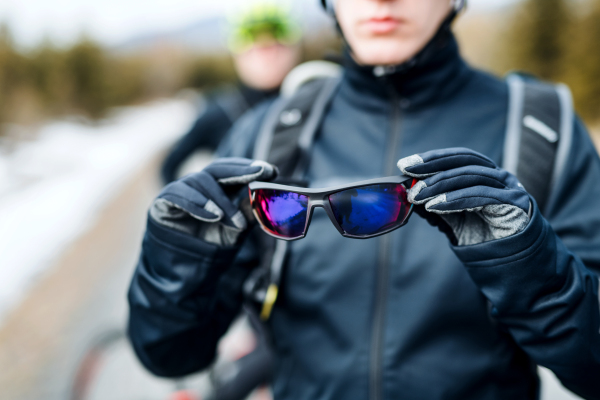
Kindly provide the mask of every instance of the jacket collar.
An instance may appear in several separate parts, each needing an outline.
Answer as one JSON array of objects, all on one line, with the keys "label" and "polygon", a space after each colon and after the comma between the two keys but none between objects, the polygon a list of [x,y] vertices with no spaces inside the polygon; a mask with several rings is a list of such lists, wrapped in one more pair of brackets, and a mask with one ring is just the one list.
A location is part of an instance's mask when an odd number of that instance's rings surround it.
[{"label": "jacket collar", "polygon": [[277,96],[279,92],[279,87],[274,89],[268,90],[261,90],[250,87],[239,81],[238,86],[239,90],[244,99],[247,103],[250,108],[261,102],[267,99]]},{"label": "jacket collar", "polygon": [[470,75],[471,71],[460,56],[458,45],[453,34],[448,31],[438,33],[420,53],[412,59],[402,64],[394,66],[362,66],[357,64],[347,50],[345,55],[346,75],[352,87],[363,94],[389,98],[391,96],[397,98],[402,108],[415,110],[444,100],[456,93],[465,83]]}]

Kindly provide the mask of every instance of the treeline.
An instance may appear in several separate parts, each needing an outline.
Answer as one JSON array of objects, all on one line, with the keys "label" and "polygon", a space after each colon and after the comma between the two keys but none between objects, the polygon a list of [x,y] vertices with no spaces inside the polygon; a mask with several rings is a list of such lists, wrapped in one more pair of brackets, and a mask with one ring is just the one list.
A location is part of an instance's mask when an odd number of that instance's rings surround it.
[{"label": "treeline", "polygon": [[0,135],[6,125],[11,123],[22,124],[36,123],[48,118],[69,115],[82,115],[92,120],[103,117],[111,107],[136,103],[160,96],[171,96],[183,87],[207,87],[234,80],[235,76],[231,60],[225,55],[200,56],[188,54],[181,49],[162,47],[136,54],[108,51],[90,38],[83,37],[69,48],[57,47],[47,40],[31,50],[21,51],[15,44],[8,29],[0,26]]},{"label": "treeline", "polygon": [[600,121],[600,0],[525,0],[516,12],[506,40],[507,65],[532,73],[544,79],[568,84],[573,92],[578,112],[589,122],[596,123]]},{"label": "treeline", "polygon": [[[200,54],[168,44],[157,44],[153,47],[134,53],[106,49],[90,38],[82,37],[78,42],[67,48],[54,46],[50,41],[44,41],[33,49],[21,50],[15,44],[7,27],[0,25],[0,135],[8,131],[4,129],[11,124],[34,124],[54,117],[80,115],[92,121],[104,117],[112,107],[133,104],[159,97],[171,96],[181,89],[190,87],[200,89],[215,87],[221,84],[234,81],[236,77],[232,61],[227,54]],[[336,37],[326,35],[317,41],[302,43],[304,60],[318,58],[329,49],[338,49],[340,44]]]}]

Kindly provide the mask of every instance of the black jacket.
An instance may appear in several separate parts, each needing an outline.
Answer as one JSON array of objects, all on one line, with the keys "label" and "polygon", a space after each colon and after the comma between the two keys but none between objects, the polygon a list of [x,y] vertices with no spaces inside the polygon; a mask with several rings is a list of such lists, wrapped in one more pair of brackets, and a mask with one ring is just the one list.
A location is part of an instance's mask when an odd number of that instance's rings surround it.
[{"label": "black jacket", "polygon": [[[535,207],[528,228],[512,237],[470,246],[452,247],[445,236],[415,214],[404,228],[370,240],[352,240],[339,235],[321,208],[315,211],[307,238],[291,243],[282,288],[269,323],[279,360],[273,385],[276,400],[383,399],[536,399],[540,393],[536,364],[551,368],[567,387],[586,398],[600,399],[600,317],[598,289],[600,266],[600,160],[581,122],[574,119],[574,138],[563,181],[558,182],[554,195],[560,200],[544,215]],[[507,82],[466,66],[453,40],[422,64],[377,79],[372,69],[350,64],[326,114],[313,149],[307,177],[313,187],[397,174],[397,159],[436,148],[468,147],[488,156],[501,166],[508,104]],[[178,375],[198,370],[210,364],[217,341],[239,309],[241,282],[258,257],[257,250],[248,244],[239,254],[234,264],[218,250],[149,221],[141,258],[128,296],[131,304],[130,335],[139,357],[150,370],[163,375]],[[219,150],[221,155],[251,157],[254,140],[268,108],[266,104],[241,119]]]},{"label": "black jacket", "polygon": [[174,181],[177,177],[178,170],[184,161],[196,151],[202,149],[212,151],[216,150],[223,138],[238,118],[249,109],[261,102],[277,95],[278,90],[263,91],[254,89],[240,83],[236,86],[224,88],[208,96],[204,109],[191,128],[174,146],[164,161],[161,170],[161,176],[165,184]]}]

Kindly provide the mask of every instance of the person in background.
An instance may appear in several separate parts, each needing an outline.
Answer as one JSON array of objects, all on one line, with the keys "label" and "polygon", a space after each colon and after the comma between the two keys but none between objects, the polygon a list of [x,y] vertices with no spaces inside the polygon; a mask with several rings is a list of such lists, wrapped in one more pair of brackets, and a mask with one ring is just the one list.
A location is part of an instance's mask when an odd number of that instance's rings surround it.
[{"label": "person in background", "polygon": [[264,100],[278,96],[279,87],[287,74],[296,66],[300,59],[300,50],[298,44],[301,38],[300,30],[288,10],[272,3],[256,3],[230,19],[229,46],[233,56],[234,66],[239,78],[238,85],[224,88],[208,96],[206,106],[187,134],[174,146],[162,165],[161,176],[165,184],[175,180],[182,165],[194,152],[201,149],[214,151],[235,121],[249,109]]}]

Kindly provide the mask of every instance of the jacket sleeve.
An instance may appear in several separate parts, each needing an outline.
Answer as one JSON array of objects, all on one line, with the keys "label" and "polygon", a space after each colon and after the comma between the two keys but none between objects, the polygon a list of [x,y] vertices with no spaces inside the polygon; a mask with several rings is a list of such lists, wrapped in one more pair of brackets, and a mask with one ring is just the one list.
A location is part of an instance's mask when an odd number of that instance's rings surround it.
[{"label": "jacket sleeve", "polygon": [[575,124],[572,146],[562,181],[558,183],[545,218],[535,204],[530,223],[524,231],[507,238],[470,246],[452,248],[465,265],[471,277],[491,303],[493,316],[510,331],[515,340],[535,362],[552,370],[567,388],[587,399],[600,399],[600,309],[598,290],[600,266],[600,160],[583,126],[578,120]]},{"label": "jacket sleeve", "polygon": [[[199,371],[210,365],[215,356],[218,341],[239,313],[242,303],[242,285],[249,273],[258,263],[257,248],[252,237],[247,238],[240,250],[221,248],[159,224],[149,216],[141,253],[128,293],[129,309],[128,335],[138,357],[148,370],[159,376],[176,377]],[[251,152],[251,146],[266,110],[261,112],[248,114],[221,147],[221,155],[244,156]]]},{"label": "jacket sleeve", "polygon": [[198,149],[204,149],[212,151],[216,149],[231,126],[231,122],[229,118],[221,108],[217,105],[215,101],[211,101],[207,105],[204,111],[195,122],[188,133],[177,142],[163,163],[161,170],[161,176],[165,184],[174,181],[177,177],[177,171],[186,159]]},{"label": "jacket sleeve", "polygon": [[206,368],[214,359],[218,341],[238,314],[242,303],[242,284],[255,263],[254,259],[243,250],[238,253],[235,249],[220,248],[180,232],[175,231],[158,224],[149,217],[147,228],[143,241],[141,255],[129,288],[128,297],[130,307],[128,334],[138,357],[145,367],[156,375],[168,377],[182,376]]}]

